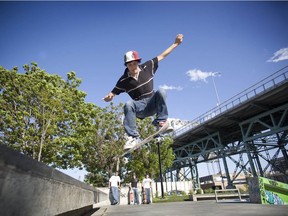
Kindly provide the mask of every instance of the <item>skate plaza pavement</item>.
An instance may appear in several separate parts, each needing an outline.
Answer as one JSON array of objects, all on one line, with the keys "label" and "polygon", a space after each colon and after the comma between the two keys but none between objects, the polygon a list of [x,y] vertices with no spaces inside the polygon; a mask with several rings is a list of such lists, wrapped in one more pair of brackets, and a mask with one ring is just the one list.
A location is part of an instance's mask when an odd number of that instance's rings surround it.
[{"label": "skate plaza pavement", "polygon": [[95,212],[91,216],[155,216],[194,216],[214,216],[218,215],[223,216],[259,216],[288,216],[288,205],[267,205],[257,204],[246,202],[226,202],[204,201],[197,202],[187,201],[182,202],[155,203],[148,205],[127,205],[105,206],[101,207]]}]

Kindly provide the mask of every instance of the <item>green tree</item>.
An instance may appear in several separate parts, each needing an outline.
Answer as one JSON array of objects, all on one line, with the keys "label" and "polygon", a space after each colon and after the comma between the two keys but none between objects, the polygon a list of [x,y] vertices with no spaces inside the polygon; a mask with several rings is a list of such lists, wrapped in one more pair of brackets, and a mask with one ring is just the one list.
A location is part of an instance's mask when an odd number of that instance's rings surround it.
[{"label": "green tree", "polygon": [[[112,103],[102,110],[102,114],[95,119],[96,122],[94,135],[88,136],[91,138],[90,142],[86,144],[86,149],[84,165],[89,174],[85,175],[85,181],[96,186],[107,186],[107,183],[113,171],[117,171],[117,167],[119,156],[124,152],[123,147],[125,142],[124,135],[125,134],[122,121],[123,115],[123,104],[116,106]],[[136,173],[139,179],[144,178],[145,174],[148,173],[155,178],[159,178],[158,148],[154,140],[149,145],[149,147],[144,147],[133,152],[132,155],[133,158],[127,164],[120,158],[119,162],[120,170],[119,168],[121,178],[128,183],[132,177],[132,173]],[[174,159],[173,150],[169,147],[172,141],[171,137],[167,136],[161,146],[161,154],[162,168],[163,170],[171,166]],[[141,137],[145,138],[155,132],[155,128],[152,124],[152,118],[147,118],[142,120],[137,119],[137,124]]]},{"label": "green tree", "polygon": [[66,81],[57,75],[51,75],[40,69],[35,62],[31,64],[23,66],[25,72],[21,74],[16,66],[10,71],[0,67],[1,76],[0,77],[0,139],[1,143],[5,144],[33,158],[56,167],[66,168],[81,167],[84,145],[87,133],[91,130],[95,116],[100,111],[95,105],[83,102],[87,94],[77,89],[81,85],[81,80],[77,78],[75,72],[68,73]]},{"label": "green tree", "polygon": [[[112,173],[112,172],[116,171],[117,160],[117,156],[123,152],[124,138],[124,129],[122,124],[123,112],[122,113],[123,107],[122,103],[115,107],[112,102],[110,105],[104,108],[95,116],[93,128],[90,135],[88,136],[85,148],[83,159],[83,163],[86,169],[89,173],[89,175],[85,176],[86,180],[85,181],[95,185],[96,186],[102,186],[103,184],[107,184],[107,182]],[[106,182],[100,182],[99,179],[100,179]],[[100,172],[101,178],[99,175]]]},{"label": "green tree", "polygon": [[[89,173],[86,177],[85,181],[96,186],[106,186],[108,179],[117,168],[118,158],[123,152],[123,148],[125,141],[124,137],[123,116],[123,103],[116,106],[112,103],[105,108],[101,108],[91,103],[85,103],[86,92],[78,90],[81,83],[75,72],[69,72],[65,81],[60,76],[49,74],[39,68],[35,62],[30,65],[23,65],[24,73],[19,73],[17,66],[10,71],[0,66],[0,142],[17,150],[24,154],[54,167],[65,169],[77,167],[86,169]],[[147,148],[142,148],[132,153],[133,158],[127,165],[120,159],[121,177],[128,181],[132,172],[136,173],[139,178],[143,178],[147,172],[154,178],[159,178],[159,170],[157,146],[153,140]],[[164,170],[172,164],[174,157],[170,145],[172,141],[171,137],[167,137],[161,146],[161,153],[162,169]],[[143,120],[136,119],[141,137],[145,138],[155,132],[151,117]]]}]

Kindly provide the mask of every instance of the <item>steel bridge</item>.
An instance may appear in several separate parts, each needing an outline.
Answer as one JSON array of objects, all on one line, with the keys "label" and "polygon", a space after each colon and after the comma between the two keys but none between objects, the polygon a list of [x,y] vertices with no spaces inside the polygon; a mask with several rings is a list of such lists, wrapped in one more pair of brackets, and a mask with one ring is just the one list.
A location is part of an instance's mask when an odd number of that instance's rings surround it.
[{"label": "steel bridge", "polygon": [[[173,135],[174,140],[172,147],[176,157],[171,168],[165,172],[166,178],[173,180],[173,176],[177,180],[183,180],[192,179],[194,189],[200,188],[199,178],[197,166],[200,163],[212,161],[217,161],[222,179],[227,178],[227,187],[233,187],[236,179],[238,175],[243,174],[246,176],[259,176],[268,177],[274,179],[278,176],[281,176],[281,181],[288,182],[288,157],[287,152],[288,134],[288,65],[273,74],[207,112],[175,131]],[[235,167],[233,172],[230,171],[231,165]],[[223,169],[220,165],[221,161]]]}]

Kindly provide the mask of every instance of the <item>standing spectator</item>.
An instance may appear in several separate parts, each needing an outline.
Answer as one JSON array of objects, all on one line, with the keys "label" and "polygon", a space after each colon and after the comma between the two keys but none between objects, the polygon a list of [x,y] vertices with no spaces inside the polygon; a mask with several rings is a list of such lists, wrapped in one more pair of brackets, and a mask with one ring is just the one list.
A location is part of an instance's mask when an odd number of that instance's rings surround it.
[{"label": "standing spectator", "polygon": [[118,176],[118,172],[114,173],[116,174],[113,173],[109,180],[109,189],[111,190],[112,194],[111,206],[112,205],[117,205],[119,202],[119,192],[121,181],[120,177]]},{"label": "standing spectator", "polygon": [[134,205],[139,205],[139,201],[138,188],[138,180],[135,173],[134,175],[133,173],[133,179],[131,181],[131,187],[133,191],[134,199]]},{"label": "standing spectator", "polygon": [[146,204],[150,204],[151,202],[151,195],[152,181],[148,174],[147,173],[146,178],[143,179],[142,185],[144,189],[146,196]]}]

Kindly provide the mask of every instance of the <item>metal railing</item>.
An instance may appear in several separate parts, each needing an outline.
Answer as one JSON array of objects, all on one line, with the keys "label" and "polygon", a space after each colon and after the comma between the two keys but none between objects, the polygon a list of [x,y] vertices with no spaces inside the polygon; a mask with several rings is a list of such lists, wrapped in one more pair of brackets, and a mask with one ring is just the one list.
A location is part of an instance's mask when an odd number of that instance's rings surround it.
[{"label": "metal railing", "polygon": [[[222,189],[216,190],[214,191],[215,195],[216,202],[219,202],[219,197],[221,197],[225,199],[233,197],[234,199],[234,197],[238,197],[240,202],[242,200],[241,198],[241,194],[238,188],[234,189]],[[232,192],[234,193],[231,193]]]},{"label": "metal railing", "polygon": [[248,88],[236,95],[231,98],[220,104],[216,107],[203,114],[196,118],[186,125],[174,131],[173,136],[175,138],[197,127],[207,121],[227,111],[232,109],[246,101],[266,92],[288,81],[288,66],[287,66],[277,71],[271,75],[252,86]]}]

